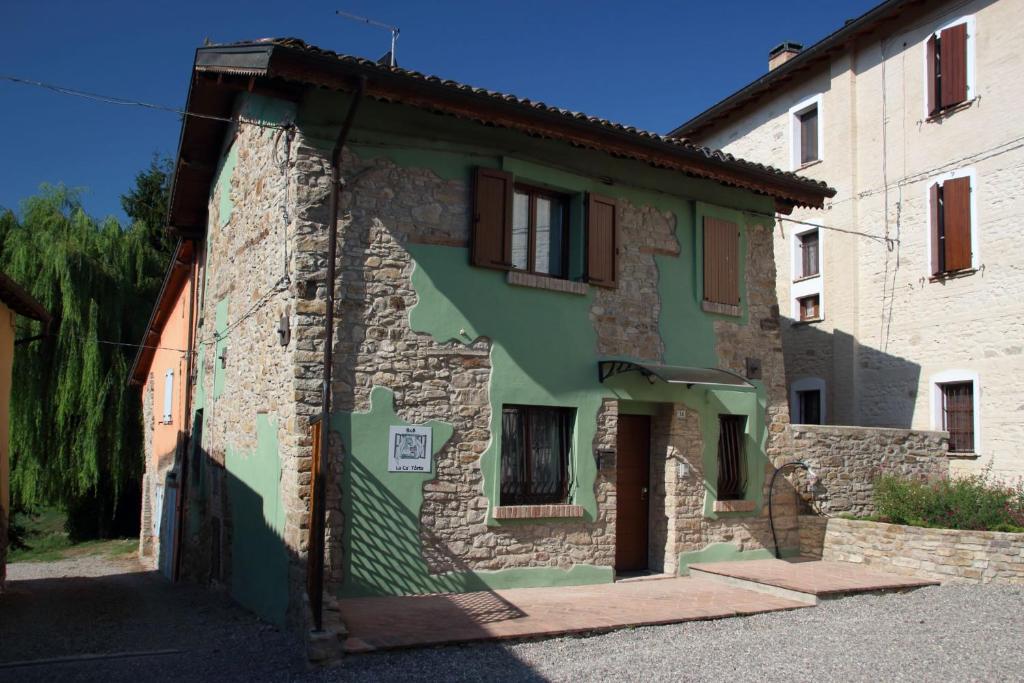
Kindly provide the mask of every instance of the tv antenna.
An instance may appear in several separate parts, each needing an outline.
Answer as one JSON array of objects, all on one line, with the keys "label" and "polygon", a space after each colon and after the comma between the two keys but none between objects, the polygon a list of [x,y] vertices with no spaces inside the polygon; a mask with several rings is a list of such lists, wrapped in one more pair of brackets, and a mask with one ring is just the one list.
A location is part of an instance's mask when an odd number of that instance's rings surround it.
[{"label": "tv antenna", "polygon": [[391,35],[391,46],[390,51],[378,61],[388,60],[389,66],[394,67],[397,65],[396,60],[396,44],[400,31],[398,27],[387,24],[368,18],[340,10],[336,10],[336,15],[354,21],[377,28],[389,31]]}]

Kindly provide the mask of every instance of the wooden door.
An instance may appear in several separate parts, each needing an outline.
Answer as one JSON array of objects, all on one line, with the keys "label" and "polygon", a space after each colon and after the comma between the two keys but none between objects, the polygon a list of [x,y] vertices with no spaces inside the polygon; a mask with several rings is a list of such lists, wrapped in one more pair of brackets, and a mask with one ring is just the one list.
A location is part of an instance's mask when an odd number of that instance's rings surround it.
[{"label": "wooden door", "polygon": [[624,572],[648,569],[648,537],[650,470],[650,418],[646,416],[620,415],[618,422],[616,476],[616,571]]}]

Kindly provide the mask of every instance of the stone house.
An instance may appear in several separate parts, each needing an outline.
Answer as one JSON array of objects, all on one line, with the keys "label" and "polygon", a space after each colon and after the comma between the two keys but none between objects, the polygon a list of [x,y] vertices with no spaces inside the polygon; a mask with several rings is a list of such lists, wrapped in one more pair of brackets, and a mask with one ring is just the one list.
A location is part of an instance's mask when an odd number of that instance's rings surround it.
[{"label": "stone house", "polygon": [[[307,580],[317,574],[317,505],[326,503],[325,587],[335,597],[610,582],[627,571],[683,572],[694,558],[767,556],[774,549],[767,514],[767,485],[774,463],[784,459],[788,412],[771,245],[776,213],[820,206],[833,191],[820,183],[679,141],[536,103],[318,49],[288,38],[197,49],[171,198],[169,228],[194,249],[191,329],[183,384],[188,397],[173,469],[179,486],[176,563],[183,577],[225,584],[236,599],[272,621],[301,623]],[[796,553],[796,496],[780,484],[774,498],[779,548]],[[160,392],[146,390],[146,414],[155,420]],[[169,291],[157,306],[173,311],[177,295]],[[147,466],[156,480],[159,458],[147,453]],[[323,392],[327,354],[331,391]],[[321,420],[325,392],[331,408]]]},{"label": "stone house", "polygon": [[[13,365],[16,337],[16,317],[20,315],[27,319],[39,322],[44,334],[52,321],[48,311],[20,285],[0,271],[0,591],[3,590],[6,577],[6,562],[8,547],[8,527],[10,516],[9,423]],[[29,340],[31,336],[23,335],[22,339]]]},{"label": "stone house", "polygon": [[827,178],[838,190],[822,212],[794,211],[775,233],[778,292],[783,318],[782,335],[793,421],[948,431],[951,470],[977,472],[991,465],[994,474],[1011,478],[1024,475],[1024,407],[1016,380],[1024,371],[1024,302],[1012,293],[1024,287],[1024,249],[1016,233],[1023,210],[1024,124],[1019,114],[1024,85],[1019,77],[1024,57],[1013,45],[1024,18],[1024,4],[1010,0],[935,1],[888,0],[807,49],[785,42],[771,52],[768,73],[678,127],[671,134],[813,178]]}]

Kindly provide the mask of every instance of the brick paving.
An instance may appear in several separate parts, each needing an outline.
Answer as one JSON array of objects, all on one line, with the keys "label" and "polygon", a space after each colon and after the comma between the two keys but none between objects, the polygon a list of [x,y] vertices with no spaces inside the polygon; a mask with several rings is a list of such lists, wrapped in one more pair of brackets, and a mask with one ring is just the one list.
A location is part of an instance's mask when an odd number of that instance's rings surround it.
[{"label": "brick paving", "polygon": [[338,602],[350,634],[345,648],[351,652],[485,640],[540,637],[612,630],[631,626],[667,624],[696,620],[715,619],[808,607],[804,603],[725,585],[712,580],[697,578],[668,578],[574,587],[517,589],[459,594],[344,599]]},{"label": "brick paving", "polygon": [[789,562],[782,560],[769,559],[738,562],[701,563],[690,565],[690,569],[813,595],[819,598],[833,597],[853,593],[908,589],[939,584],[938,581],[907,576],[901,576],[871,569],[850,563],[822,561],[800,562]]}]

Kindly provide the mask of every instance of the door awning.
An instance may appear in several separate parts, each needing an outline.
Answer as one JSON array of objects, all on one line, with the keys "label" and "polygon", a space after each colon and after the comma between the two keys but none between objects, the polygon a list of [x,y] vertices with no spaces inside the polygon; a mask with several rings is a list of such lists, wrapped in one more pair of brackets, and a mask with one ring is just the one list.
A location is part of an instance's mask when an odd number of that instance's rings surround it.
[{"label": "door awning", "polygon": [[738,374],[723,369],[660,365],[618,360],[603,360],[598,363],[600,381],[604,383],[609,378],[622,373],[636,372],[646,377],[652,384],[658,380],[671,384],[682,384],[687,386],[702,385],[742,389],[755,387],[751,383]]}]

